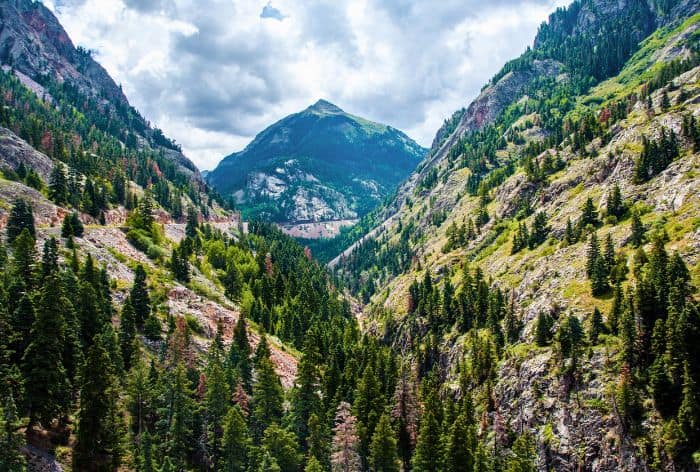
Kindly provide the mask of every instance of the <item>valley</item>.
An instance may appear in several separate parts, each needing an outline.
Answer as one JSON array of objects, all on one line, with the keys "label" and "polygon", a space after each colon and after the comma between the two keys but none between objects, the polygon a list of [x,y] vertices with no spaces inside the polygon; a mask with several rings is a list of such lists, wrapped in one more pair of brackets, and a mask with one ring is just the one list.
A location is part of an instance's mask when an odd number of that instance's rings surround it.
[{"label": "valley", "polygon": [[[269,472],[374,472],[695,471],[700,467],[700,179],[700,3],[695,0],[578,0],[551,13],[524,54],[505,64],[471,101],[445,119],[427,150],[395,128],[352,115],[324,99],[265,128],[242,151],[226,156],[213,171],[201,173],[182,147],[143,117],[89,51],[75,45],[47,5],[29,0],[0,2],[0,403],[0,471]],[[262,12],[281,24],[287,19],[269,3]]]}]

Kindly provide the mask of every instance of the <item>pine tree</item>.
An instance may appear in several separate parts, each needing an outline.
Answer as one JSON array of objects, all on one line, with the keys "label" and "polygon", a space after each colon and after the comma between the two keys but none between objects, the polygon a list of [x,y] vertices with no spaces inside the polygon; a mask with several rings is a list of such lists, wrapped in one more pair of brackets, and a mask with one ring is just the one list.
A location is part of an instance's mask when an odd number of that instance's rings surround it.
[{"label": "pine tree", "polygon": [[678,422],[687,444],[691,450],[697,450],[700,439],[700,391],[693,374],[691,372],[687,361],[684,366],[683,385],[683,399],[678,412]]},{"label": "pine tree", "polygon": [[156,470],[154,465],[153,452],[153,447],[152,443],[151,436],[148,431],[144,431],[141,437],[140,447],[141,451],[140,466],[139,472],[155,472]]},{"label": "pine tree", "polygon": [[302,458],[297,449],[297,445],[298,441],[295,435],[291,432],[283,429],[274,422],[265,431],[262,441],[263,450],[274,458],[281,472],[297,472],[300,468]]},{"label": "pine tree", "polygon": [[70,303],[62,293],[58,279],[54,276],[47,280],[41,290],[40,297],[30,335],[31,342],[25,352],[23,360],[23,369],[26,381],[26,398],[30,419],[30,427],[36,420],[47,426],[54,419],[68,412],[70,404],[70,385],[64,362],[64,354],[66,347],[66,329],[65,312],[70,308]]},{"label": "pine tree", "polygon": [[72,236],[79,238],[83,236],[84,232],[84,228],[83,224],[80,219],[78,212],[72,212],[70,216],[70,220],[72,231]]},{"label": "pine tree", "polygon": [[206,387],[204,395],[204,413],[207,429],[205,433],[209,436],[208,446],[211,451],[212,463],[219,463],[221,438],[223,434],[224,421],[231,396],[229,386],[226,380],[223,363],[223,343],[221,330],[219,330],[216,337],[212,342],[208,354],[208,361],[204,376],[206,380]]},{"label": "pine tree", "polygon": [[592,315],[588,334],[588,338],[591,345],[596,345],[598,342],[599,335],[605,331],[605,326],[603,320],[602,315],[599,309],[595,307]]},{"label": "pine tree", "polygon": [[256,380],[253,387],[251,427],[253,436],[256,440],[262,437],[263,432],[273,423],[279,421],[283,412],[283,402],[284,396],[282,386],[269,357],[264,357],[258,364],[256,371]]},{"label": "pine tree", "polygon": [[594,264],[591,276],[591,287],[593,296],[599,296],[603,295],[609,291],[608,274],[609,274],[606,261],[602,255],[599,254]]},{"label": "pine tree", "polygon": [[[471,407],[463,407],[454,421],[449,427],[447,434],[447,441],[445,455],[445,471],[450,472],[471,472],[475,470],[475,457],[477,442],[475,426],[471,417]],[[470,405],[470,400],[464,403]]]},{"label": "pine tree", "polygon": [[35,239],[36,235],[33,213],[31,205],[22,199],[17,199],[14,202],[9,215],[6,226],[7,242],[8,246],[12,246],[15,240],[21,234],[23,230],[27,230],[32,239]]},{"label": "pine tree", "polygon": [[27,229],[24,229],[17,238],[13,241],[13,257],[12,266],[13,275],[21,279],[25,289],[31,290],[35,288],[36,256],[35,241]]},{"label": "pine tree", "polygon": [[55,203],[60,206],[65,205],[68,201],[68,188],[66,176],[62,164],[55,162],[50,176],[49,191],[49,198]]},{"label": "pine tree", "polygon": [[592,278],[593,272],[594,272],[597,261],[600,256],[600,249],[596,233],[594,231],[589,238],[589,244],[587,252],[586,272],[588,279]]},{"label": "pine tree", "polygon": [[604,254],[603,255],[607,271],[609,274],[614,269],[615,265],[615,248],[611,233],[608,233],[606,237]]},{"label": "pine tree", "polygon": [[634,247],[639,247],[643,244],[646,230],[643,224],[642,224],[639,212],[635,211],[632,213],[631,232],[630,241]]},{"label": "pine tree", "polygon": [[[227,374],[227,378],[232,389],[239,381],[247,392],[251,392],[252,382],[252,371],[250,359],[251,352],[247,330],[247,323],[245,317],[242,313],[238,319],[233,334],[233,340],[231,344],[226,363]],[[264,336],[259,344],[258,348],[263,348],[268,344]],[[265,356],[269,356],[269,351]]]},{"label": "pine tree", "polygon": [[7,472],[22,472],[26,471],[26,460],[21,450],[25,442],[24,437],[20,431],[20,422],[12,395],[8,395],[4,400],[4,405],[0,407],[0,470]]},{"label": "pine tree", "polygon": [[221,450],[221,465],[220,470],[223,472],[246,472],[248,465],[248,451],[251,444],[245,420],[241,410],[238,406],[230,408],[224,420]]},{"label": "pine tree", "polygon": [[599,224],[598,217],[598,213],[592,201],[591,197],[588,197],[582,210],[581,216],[579,220],[579,226],[581,230],[585,229],[590,225],[594,227]]},{"label": "pine tree", "polygon": [[392,411],[392,417],[396,423],[398,431],[398,446],[399,454],[406,471],[410,466],[410,460],[417,441],[418,427],[418,404],[417,400],[415,379],[407,365],[402,367],[393,398],[394,404]]},{"label": "pine tree", "polygon": [[194,425],[194,411],[195,407],[190,386],[190,382],[186,374],[186,369],[182,363],[178,363],[173,372],[172,377],[166,385],[166,394],[169,399],[168,409],[164,413],[170,420],[165,433],[165,451],[172,461],[177,470],[185,469],[186,460],[191,451],[194,441],[193,433]]},{"label": "pine tree", "polygon": [[332,444],[331,464],[333,472],[362,472],[362,465],[359,453],[359,439],[356,426],[356,419],[351,413],[351,406],[345,402],[341,402],[338,407],[335,418],[334,434]]},{"label": "pine tree", "polygon": [[578,236],[577,232],[572,224],[571,219],[567,217],[567,221],[565,231],[564,239],[567,245],[569,246],[578,242]]},{"label": "pine tree", "polygon": [[396,451],[397,443],[394,436],[395,434],[391,427],[389,416],[385,414],[380,417],[371,441],[370,448],[369,461],[370,467],[373,472],[400,472],[400,463]]},{"label": "pine tree", "polygon": [[536,472],[537,468],[534,462],[536,455],[534,440],[529,433],[523,433],[515,441],[512,447],[513,455],[507,460],[506,472]]},{"label": "pine tree", "polygon": [[613,189],[608,195],[606,204],[607,214],[611,216],[614,216],[619,219],[623,216],[626,210],[622,197],[620,188],[618,184],[616,184]]},{"label": "pine tree", "polygon": [[189,282],[190,278],[190,272],[187,247],[183,241],[179,246],[173,248],[170,263],[171,270],[175,279],[183,283]]},{"label": "pine tree", "polygon": [[225,274],[221,281],[224,286],[226,296],[233,301],[239,301],[242,293],[243,285],[242,277],[235,261],[231,260],[227,264]]},{"label": "pine tree", "polygon": [[542,347],[548,345],[551,339],[551,328],[552,326],[551,317],[547,314],[543,312],[539,312],[536,322],[535,335],[535,341],[538,346]]},{"label": "pine tree", "polygon": [[413,457],[413,472],[437,472],[443,470],[442,464],[443,454],[440,421],[437,415],[442,414],[442,409],[437,394],[433,391],[434,387],[428,385],[423,386],[425,400],[424,411],[421,419],[417,443],[415,453]]},{"label": "pine tree", "polygon": [[317,392],[320,386],[318,374],[316,366],[313,360],[319,353],[310,351],[315,351],[315,347],[309,343],[305,347],[305,352],[302,358],[298,364],[297,375],[294,388],[291,395],[291,423],[292,429],[297,436],[304,452],[306,452],[306,442],[309,435],[308,424],[308,420],[311,414],[318,411],[321,405],[321,400]]},{"label": "pine tree", "polygon": [[549,228],[547,224],[547,213],[541,211],[536,214],[532,224],[532,226],[527,243],[529,248],[533,249],[544,242],[547,238],[549,232]]},{"label": "pine tree", "polygon": [[115,470],[121,462],[122,448],[123,420],[118,406],[119,388],[112,362],[105,344],[106,339],[99,335],[88,351],[82,377],[82,387],[80,393],[80,408],[77,438],[73,458],[75,470],[95,471]]},{"label": "pine tree", "polygon": [[197,230],[199,226],[198,214],[197,210],[193,207],[189,207],[188,211],[185,232],[186,236],[193,238],[197,235]]},{"label": "pine tree", "polygon": [[66,214],[63,220],[61,230],[61,238],[71,239],[74,235],[74,231],[72,225],[72,219],[70,214]]},{"label": "pine tree", "polygon": [[119,343],[125,370],[129,370],[135,361],[134,357],[135,351],[134,346],[134,342],[136,338],[136,317],[130,297],[127,297],[122,308],[119,331]]},{"label": "pine tree", "polygon": [[361,376],[356,390],[354,396],[355,402],[353,410],[358,421],[358,430],[360,438],[360,452],[363,457],[367,457],[369,453],[369,445],[378,421],[384,409],[384,403],[381,391],[381,385],[373,367],[368,364]]},{"label": "pine tree", "polygon": [[621,281],[617,279],[613,293],[613,300],[610,313],[608,317],[608,328],[611,334],[617,335],[619,330],[619,325],[622,313],[624,302],[624,295],[622,289]]},{"label": "pine tree", "polygon": [[151,314],[151,307],[149,294],[147,286],[147,274],[142,264],[138,264],[134,271],[134,282],[130,294],[131,304],[133,308],[136,322],[138,326],[142,326]]}]

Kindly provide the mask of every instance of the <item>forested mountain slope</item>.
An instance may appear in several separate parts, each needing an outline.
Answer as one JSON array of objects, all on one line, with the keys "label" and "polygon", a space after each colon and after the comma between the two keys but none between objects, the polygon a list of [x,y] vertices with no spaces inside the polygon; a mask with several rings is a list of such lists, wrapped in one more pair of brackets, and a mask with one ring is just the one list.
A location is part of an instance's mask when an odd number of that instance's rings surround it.
[{"label": "forested mountain slope", "polygon": [[354,116],[323,99],[306,109],[289,116],[263,130],[245,149],[224,158],[218,166],[207,175],[207,179],[221,194],[233,196],[245,217],[253,217],[281,223],[312,223],[337,220],[353,220],[365,215],[395,189],[397,185],[411,173],[426,151],[399,130]]},{"label": "forested mountain slope", "polygon": [[440,130],[425,161],[400,189],[397,198],[375,216],[380,224],[364,239],[331,263],[338,277],[368,303],[366,328],[397,349],[411,354],[422,372],[438,371],[445,392],[472,392],[477,417],[481,418],[479,438],[494,448],[510,447],[513,432],[530,432],[541,470],[640,470],[645,468],[694,470],[697,422],[697,354],[693,338],[700,328],[696,288],[700,282],[700,239],[697,122],[699,96],[698,2],[626,2],[582,1],[555,13],[541,29],[532,49],[500,71],[470,106],[456,113]]}]

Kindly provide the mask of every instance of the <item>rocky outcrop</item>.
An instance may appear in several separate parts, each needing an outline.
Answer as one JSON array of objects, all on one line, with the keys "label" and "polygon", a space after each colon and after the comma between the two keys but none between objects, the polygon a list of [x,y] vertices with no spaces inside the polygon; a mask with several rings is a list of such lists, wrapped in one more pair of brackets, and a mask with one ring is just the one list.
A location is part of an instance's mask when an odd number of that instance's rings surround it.
[{"label": "rocky outcrop", "polygon": [[43,153],[37,151],[14,133],[6,128],[0,127],[0,168],[4,167],[14,170],[22,163],[28,168],[32,169],[37,172],[44,181],[48,183],[53,164],[51,159]]}]

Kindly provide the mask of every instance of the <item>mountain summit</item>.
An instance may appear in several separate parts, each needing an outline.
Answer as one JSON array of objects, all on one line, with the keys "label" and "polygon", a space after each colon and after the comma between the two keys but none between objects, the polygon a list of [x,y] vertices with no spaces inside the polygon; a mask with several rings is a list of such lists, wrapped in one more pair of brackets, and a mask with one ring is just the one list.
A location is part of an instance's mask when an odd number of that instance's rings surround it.
[{"label": "mountain summit", "polygon": [[320,100],[301,112],[288,116],[259,133],[244,150],[227,156],[206,178],[223,194],[233,196],[245,215],[283,223],[300,223],[355,219],[369,211],[386,196],[413,170],[426,151],[399,130],[346,113],[339,107],[325,100]]}]

